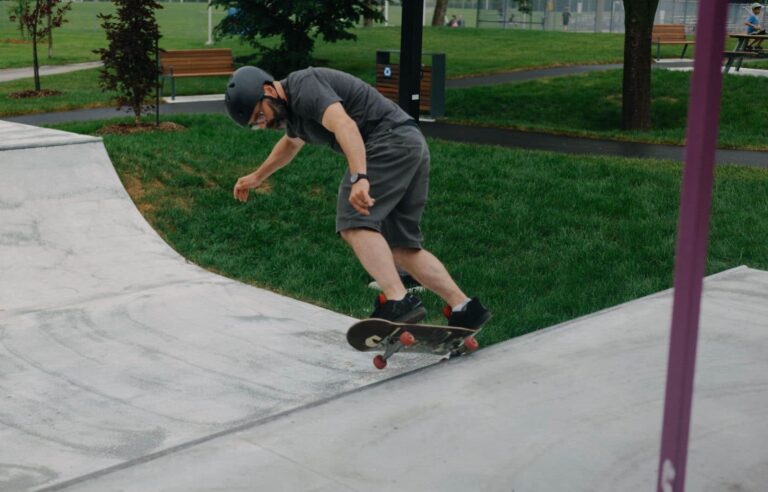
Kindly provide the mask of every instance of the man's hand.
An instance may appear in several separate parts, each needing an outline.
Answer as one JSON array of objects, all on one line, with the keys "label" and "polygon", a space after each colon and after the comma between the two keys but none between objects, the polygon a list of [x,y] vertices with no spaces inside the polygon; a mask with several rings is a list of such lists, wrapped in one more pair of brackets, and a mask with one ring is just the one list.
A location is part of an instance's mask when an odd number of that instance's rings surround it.
[{"label": "man's hand", "polygon": [[352,185],[349,201],[353,208],[362,215],[366,216],[370,215],[370,211],[368,209],[374,205],[375,200],[369,196],[370,184],[367,179],[362,179]]},{"label": "man's hand", "polygon": [[261,185],[262,181],[252,173],[246,176],[239,178],[234,187],[233,194],[236,199],[243,203],[247,202],[250,190],[257,188]]}]

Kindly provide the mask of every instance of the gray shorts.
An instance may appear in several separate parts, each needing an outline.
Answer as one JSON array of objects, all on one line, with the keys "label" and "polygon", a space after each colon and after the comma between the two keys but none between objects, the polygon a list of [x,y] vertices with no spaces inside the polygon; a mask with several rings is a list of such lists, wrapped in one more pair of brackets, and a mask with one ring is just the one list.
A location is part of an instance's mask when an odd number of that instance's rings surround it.
[{"label": "gray shorts", "polygon": [[419,128],[411,125],[404,125],[380,133],[371,137],[366,143],[367,171],[371,188],[370,195],[376,202],[370,209],[370,215],[364,216],[357,212],[349,202],[351,187],[348,169],[340,183],[337,204],[336,227],[337,233],[347,229],[368,228],[382,233],[390,247],[411,248],[421,249],[422,239],[420,224],[428,194],[430,154],[425,140]]}]

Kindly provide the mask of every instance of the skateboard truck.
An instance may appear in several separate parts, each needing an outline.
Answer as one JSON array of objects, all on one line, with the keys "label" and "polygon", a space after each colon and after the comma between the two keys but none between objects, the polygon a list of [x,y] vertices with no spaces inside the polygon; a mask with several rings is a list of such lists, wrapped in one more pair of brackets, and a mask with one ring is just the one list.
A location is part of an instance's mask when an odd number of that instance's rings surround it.
[{"label": "skateboard truck", "polygon": [[396,337],[396,332],[387,337],[382,343],[386,347],[384,354],[380,354],[374,357],[373,362],[374,366],[378,369],[384,369],[387,365],[387,360],[393,355],[398,352],[404,347],[409,347],[413,345],[417,342],[416,338],[408,331],[403,331]]},{"label": "skateboard truck", "polygon": [[[408,331],[402,331],[398,336],[396,331],[380,343],[385,346],[385,352],[374,357],[373,362],[374,366],[380,370],[386,368],[388,359],[403,348],[413,346],[418,342],[415,336]],[[448,353],[448,358],[473,352],[479,347],[477,340],[472,336],[459,341],[453,349]]]}]

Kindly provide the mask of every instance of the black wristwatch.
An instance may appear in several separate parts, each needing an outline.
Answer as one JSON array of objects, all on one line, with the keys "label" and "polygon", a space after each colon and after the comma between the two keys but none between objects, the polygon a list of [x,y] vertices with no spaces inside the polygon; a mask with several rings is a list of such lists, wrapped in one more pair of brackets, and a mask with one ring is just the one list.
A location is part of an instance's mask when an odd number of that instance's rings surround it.
[{"label": "black wristwatch", "polygon": [[369,180],[367,174],[359,173],[352,173],[350,177],[350,184],[354,184],[361,179],[364,179]]}]

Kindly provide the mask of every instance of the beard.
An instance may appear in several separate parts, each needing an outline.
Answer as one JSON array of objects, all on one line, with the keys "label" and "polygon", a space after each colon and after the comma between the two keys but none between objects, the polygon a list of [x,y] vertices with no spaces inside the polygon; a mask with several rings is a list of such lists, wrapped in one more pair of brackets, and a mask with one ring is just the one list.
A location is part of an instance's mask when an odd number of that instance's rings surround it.
[{"label": "beard", "polygon": [[285,129],[288,117],[288,108],[286,102],[278,99],[274,99],[270,97],[266,101],[267,104],[273,112],[273,118],[267,122],[266,127],[270,129],[277,130]]}]

